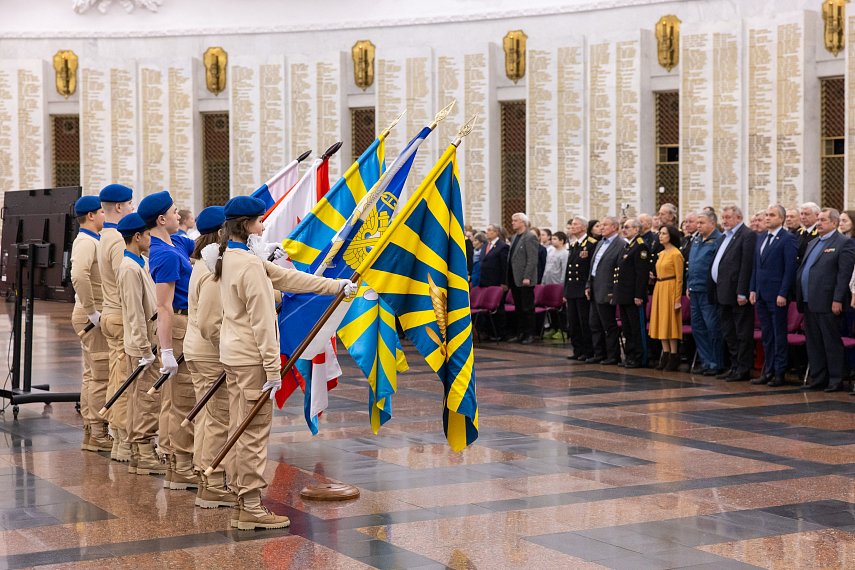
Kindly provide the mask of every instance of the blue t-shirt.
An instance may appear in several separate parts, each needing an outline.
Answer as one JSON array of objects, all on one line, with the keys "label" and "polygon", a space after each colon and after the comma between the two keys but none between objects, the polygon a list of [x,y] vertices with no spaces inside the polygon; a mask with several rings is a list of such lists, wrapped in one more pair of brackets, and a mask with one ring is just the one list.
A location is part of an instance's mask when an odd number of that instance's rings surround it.
[{"label": "blue t-shirt", "polygon": [[188,309],[189,282],[192,270],[192,266],[189,259],[189,252],[193,251],[194,241],[181,236],[172,235],[171,238],[173,245],[168,244],[155,236],[151,236],[150,254],[149,259],[150,272],[155,283],[175,283],[175,291],[173,301],[173,310]]}]

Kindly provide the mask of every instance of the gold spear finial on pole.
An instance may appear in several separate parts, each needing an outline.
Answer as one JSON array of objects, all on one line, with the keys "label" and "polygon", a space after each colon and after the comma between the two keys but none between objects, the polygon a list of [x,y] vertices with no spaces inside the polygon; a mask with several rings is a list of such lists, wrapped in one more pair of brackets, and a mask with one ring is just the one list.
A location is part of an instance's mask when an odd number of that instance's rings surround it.
[{"label": "gold spear finial on pole", "polygon": [[463,138],[471,133],[473,129],[478,116],[476,113],[472,118],[461,126],[454,140],[451,144],[457,148],[461,142]]},{"label": "gold spear finial on pole", "polygon": [[435,116],[432,122],[429,126],[431,130],[435,129],[438,124],[446,119],[456,103],[456,100],[452,100],[449,104],[438,112]]},{"label": "gold spear finial on pole", "polygon": [[387,128],[382,131],[378,138],[383,138],[387,137],[393,128],[397,125],[401,118],[407,113],[406,108],[391,122]]}]

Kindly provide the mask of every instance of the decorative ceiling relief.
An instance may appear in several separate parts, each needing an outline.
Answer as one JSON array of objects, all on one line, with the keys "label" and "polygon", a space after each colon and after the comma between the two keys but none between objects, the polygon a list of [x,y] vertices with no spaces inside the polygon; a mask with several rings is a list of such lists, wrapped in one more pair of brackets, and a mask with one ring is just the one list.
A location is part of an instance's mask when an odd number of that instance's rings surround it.
[{"label": "decorative ceiling relief", "polygon": [[[109,10],[113,2],[112,0],[72,0],[72,6],[74,11],[78,14],[83,14],[95,7],[101,14],[106,14]],[[124,8],[127,13],[131,13],[138,7],[156,13],[164,0],[119,0],[119,4]]]}]

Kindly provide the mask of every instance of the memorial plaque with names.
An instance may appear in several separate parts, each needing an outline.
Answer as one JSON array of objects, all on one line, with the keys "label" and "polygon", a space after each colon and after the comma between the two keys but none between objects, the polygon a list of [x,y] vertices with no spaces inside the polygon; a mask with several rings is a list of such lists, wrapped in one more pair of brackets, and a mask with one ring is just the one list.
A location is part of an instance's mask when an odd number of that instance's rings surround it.
[{"label": "memorial plaque with names", "polygon": [[528,49],[527,58],[527,84],[526,125],[527,159],[526,163],[527,191],[526,207],[531,223],[535,226],[556,227],[557,215],[555,204],[555,195],[557,184],[557,136],[556,132],[557,122],[557,64],[554,52],[547,50]]},{"label": "memorial plaque with names", "polygon": [[777,189],[778,201],[783,204],[796,204],[802,201],[804,181],[803,167],[804,155],[804,79],[803,62],[805,57],[804,48],[804,28],[801,22],[781,23],[777,30],[777,112],[776,133]]},{"label": "memorial plaque with names", "polygon": [[615,151],[615,88],[616,84],[613,45],[609,43],[600,43],[589,46],[589,73],[588,90],[589,112],[589,180],[588,211],[589,217],[598,219],[615,213],[615,172],[616,168]]},{"label": "memorial plaque with names", "polygon": [[313,64],[307,60],[300,58],[289,59],[288,66],[289,70],[291,142],[290,155],[293,159],[307,150],[313,150],[313,155],[319,156],[325,149],[319,149],[316,144],[315,130],[317,125],[316,120],[316,84],[314,74]]},{"label": "memorial plaque with names", "polygon": [[582,215],[585,211],[583,195],[585,187],[584,176],[585,154],[584,104],[583,99],[585,77],[584,46],[558,47],[557,54],[557,214],[556,228],[560,228],[570,215]]},{"label": "memorial plaque with names", "polygon": [[[321,153],[331,145],[342,139],[340,104],[340,87],[342,80],[340,58],[331,56],[327,61],[320,61],[315,63],[316,85],[316,97],[317,121],[316,132],[318,152]],[[342,169],[341,150],[329,160],[329,177],[331,186],[340,177]]]},{"label": "memorial plaque with names", "polygon": [[16,70],[17,80],[17,116],[18,178],[17,182],[18,188],[43,188],[48,185],[45,175],[45,149],[47,148],[45,132],[45,98],[44,65],[41,61],[19,62]]},{"label": "memorial plaque with names", "polygon": [[260,167],[259,184],[267,181],[295,158],[287,155],[287,140],[288,130],[286,121],[285,90],[285,78],[286,70],[283,58],[276,58],[260,64],[258,69],[259,85],[259,117],[258,136],[260,160]]},{"label": "memorial plaque with names", "polygon": [[711,138],[713,133],[712,122],[712,65],[710,51],[712,43],[711,35],[706,33],[684,33],[681,37],[681,52],[680,56],[681,76],[681,84],[679,105],[680,113],[680,200],[681,210],[685,212],[701,210],[703,206],[713,203],[711,166],[712,160]]},{"label": "memorial plaque with names", "polygon": [[137,94],[136,67],[132,64],[111,67],[109,71],[110,93],[110,138],[113,151],[111,159],[111,181],[128,185],[138,191],[138,163]]},{"label": "memorial plaque with names", "polygon": [[2,203],[2,192],[19,189],[18,181],[17,122],[17,73],[14,62],[0,62],[0,203]]},{"label": "memorial plaque with names", "polygon": [[615,212],[621,211],[627,203],[632,208],[639,208],[641,195],[640,130],[641,47],[638,40],[616,42],[615,47],[615,119],[616,127],[615,131],[616,197],[617,201]]},{"label": "memorial plaque with names", "polygon": [[169,173],[169,189],[178,207],[192,207],[194,198],[194,181],[195,177],[194,166],[194,102],[192,68],[191,62],[171,64],[167,69],[168,109]]},{"label": "memorial plaque with names", "polygon": [[168,88],[166,83],[164,70],[159,67],[144,64],[139,67],[141,142],[141,177],[144,196],[164,189],[168,183],[169,157],[169,142],[166,124],[168,117]]},{"label": "memorial plaque with names", "polygon": [[[454,99],[456,103],[445,120],[439,124],[436,130],[431,134],[431,138],[436,138],[439,146],[445,147],[454,137],[460,124],[464,122],[464,86],[465,82],[464,55],[439,52],[436,58],[436,80],[437,84],[436,99],[436,108],[442,108]],[[462,146],[457,154],[458,168],[461,178],[461,190],[464,209],[464,216],[468,224],[472,214],[472,197],[469,189],[462,179],[466,177],[465,154]],[[470,143],[471,134],[467,139],[466,144]]]},{"label": "memorial plaque with names", "polygon": [[747,110],[747,128],[748,132],[746,153],[748,177],[747,186],[750,190],[748,194],[748,212],[756,212],[776,200],[776,155],[775,151],[776,101],[776,76],[775,29],[767,27],[754,27],[747,30],[748,45],[747,52],[748,61]]},{"label": "memorial plaque with names", "polygon": [[742,203],[741,172],[741,113],[742,109],[741,88],[741,69],[738,37],[736,33],[724,32],[712,33],[712,51],[711,56],[713,63],[713,201],[719,204]]},{"label": "memorial plaque with names", "polygon": [[260,171],[261,150],[259,144],[259,90],[258,67],[256,61],[235,58],[230,62],[228,75],[230,88],[229,99],[229,120],[231,192],[235,195],[247,195],[251,193],[263,183]]},{"label": "memorial plaque with names", "polygon": [[[491,198],[488,175],[490,171],[489,144],[491,138],[489,128],[489,96],[491,89],[489,72],[491,64],[489,51],[473,53],[464,55],[464,81],[463,122],[476,114],[478,118],[474,129],[466,138],[462,155],[458,153],[458,159],[463,165],[461,172],[464,195],[469,196],[469,206],[467,222],[477,228],[485,228],[490,222]],[[450,139],[441,137],[437,142],[440,150],[444,150]]]}]

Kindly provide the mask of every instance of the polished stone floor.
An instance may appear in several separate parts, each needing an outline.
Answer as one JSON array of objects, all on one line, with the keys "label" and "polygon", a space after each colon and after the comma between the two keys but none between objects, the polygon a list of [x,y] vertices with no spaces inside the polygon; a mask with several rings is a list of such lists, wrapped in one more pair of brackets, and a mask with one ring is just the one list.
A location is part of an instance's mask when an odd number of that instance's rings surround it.
[{"label": "polished stone floor", "polygon": [[[302,401],[294,396],[273,420],[266,504],[292,518],[290,529],[248,532],[228,531],[229,511],[194,509],[192,492],[163,490],[160,478],[130,475],[105,455],[79,451],[81,421],[72,404],[25,404],[16,423],[7,408],[0,428],[0,567],[17,568],[483,568],[855,568],[855,399],[846,394],[802,393],[795,385],[776,389],[653,370],[638,371],[570,363],[561,344],[521,347],[489,343],[476,351],[481,434],[476,444],[458,455],[449,451],[441,431],[441,386],[423,362],[409,349],[412,371],[400,378],[393,419],[374,437],[367,422],[366,386],[347,357],[341,358],[346,377],[332,394],[319,436],[311,437],[302,418]],[[55,390],[71,390],[80,372],[79,347],[67,321],[70,305],[38,302],[34,363],[37,381],[49,381]],[[343,503],[312,503],[298,498],[304,485],[330,481],[348,482],[361,488],[361,499]],[[0,314],[0,343],[7,343],[9,319]]]}]

